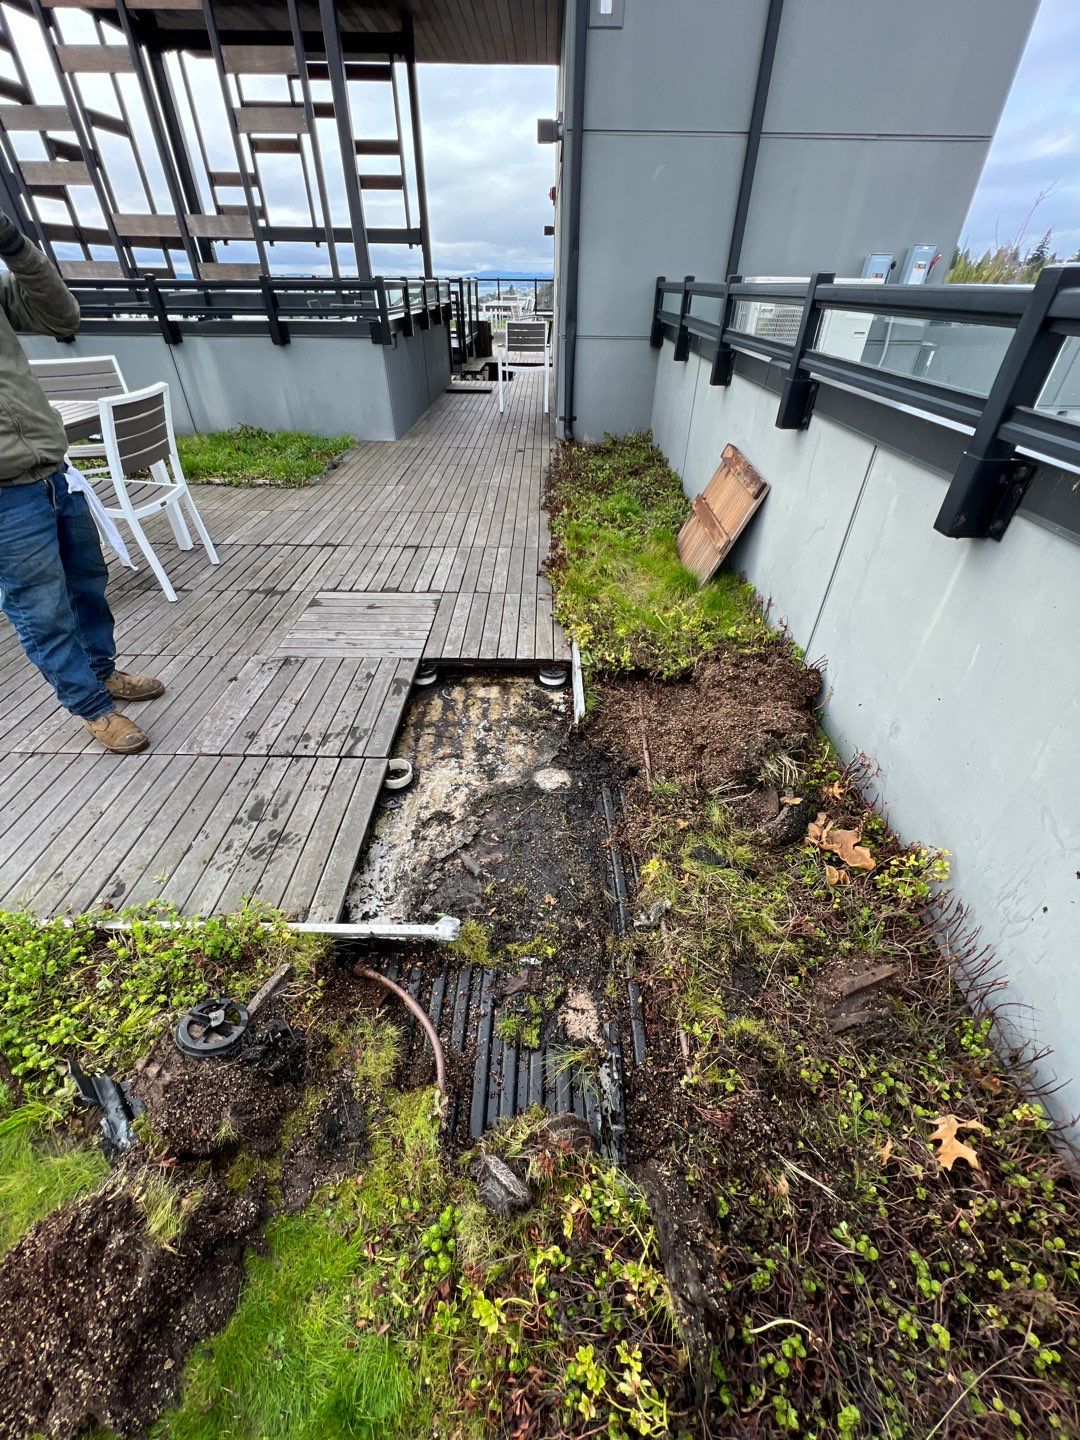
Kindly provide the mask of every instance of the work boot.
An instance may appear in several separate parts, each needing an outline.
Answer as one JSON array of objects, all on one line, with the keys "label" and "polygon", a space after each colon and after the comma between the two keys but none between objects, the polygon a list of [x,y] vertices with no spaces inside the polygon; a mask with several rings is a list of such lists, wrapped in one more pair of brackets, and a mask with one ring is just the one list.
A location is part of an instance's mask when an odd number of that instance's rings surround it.
[{"label": "work boot", "polygon": [[149,737],[141,728],[123,714],[113,710],[93,719],[85,719],[84,722],[91,733],[102,745],[105,749],[118,754],[132,754],[146,749],[149,744]]},{"label": "work boot", "polygon": [[139,701],[152,699],[164,694],[165,685],[158,679],[147,676],[138,676],[116,669],[104,682],[105,689],[115,698],[130,701]]}]

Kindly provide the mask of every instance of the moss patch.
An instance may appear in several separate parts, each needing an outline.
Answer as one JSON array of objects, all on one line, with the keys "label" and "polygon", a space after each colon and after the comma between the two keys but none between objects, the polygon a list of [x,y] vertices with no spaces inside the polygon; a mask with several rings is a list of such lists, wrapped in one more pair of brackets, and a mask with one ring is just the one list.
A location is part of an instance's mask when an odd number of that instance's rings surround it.
[{"label": "moss patch", "polygon": [[751,588],[727,571],[702,588],[677,557],[676,535],[690,509],[680,482],[648,435],[633,434],[594,445],[562,445],[552,463],[545,500],[551,517],[553,544],[549,567],[556,594],[556,615],[581,650],[584,663],[593,670],[643,671],[665,678],[683,674],[724,637],[746,644],[765,644],[771,635],[754,606]]},{"label": "moss patch", "polygon": [[178,450],[185,475],[190,482],[216,481],[239,486],[262,484],[285,488],[306,486],[356,443],[353,436],[320,437],[303,431],[268,431],[251,425],[241,425],[225,431],[177,437]]}]

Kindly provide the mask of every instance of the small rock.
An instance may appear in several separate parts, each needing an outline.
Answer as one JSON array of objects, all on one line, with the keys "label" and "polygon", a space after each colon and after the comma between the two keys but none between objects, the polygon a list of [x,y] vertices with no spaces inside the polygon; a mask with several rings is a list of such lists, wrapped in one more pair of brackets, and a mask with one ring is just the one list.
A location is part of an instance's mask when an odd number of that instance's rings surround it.
[{"label": "small rock", "polygon": [[473,1167],[472,1173],[477,1186],[479,1200],[498,1217],[507,1219],[516,1211],[528,1209],[533,1201],[528,1188],[507,1163],[496,1156],[484,1153]]},{"label": "small rock", "polygon": [[571,776],[566,770],[552,766],[545,766],[534,771],[532,777],[534,784],[543,791],[549,792],[570,787],[572,783]]},{"label": "small rock", "polygon": [[571,1112],[559,1112],[548,1116],[541,1127],[548,1141],[557,1144],[567,1144],[576,1153],[586,1153],[594,1149],[594,1138],[586,1120]]},{"label": "small rock", "polygon": [[671,907],[671,901],[665,898],[658,900],[651,905],[648,910],[640,913],[634,919],[634,927],[641,930],[653,930],[658,927],[660,919]]},{"label": "small rock", "polygon": [[782,803],[778,814],[759,828],[757,833],[766,846],[780,847],[795,843],[804,836],[811,817],[811,808],[809,800],[800,797],[796,803]]}]

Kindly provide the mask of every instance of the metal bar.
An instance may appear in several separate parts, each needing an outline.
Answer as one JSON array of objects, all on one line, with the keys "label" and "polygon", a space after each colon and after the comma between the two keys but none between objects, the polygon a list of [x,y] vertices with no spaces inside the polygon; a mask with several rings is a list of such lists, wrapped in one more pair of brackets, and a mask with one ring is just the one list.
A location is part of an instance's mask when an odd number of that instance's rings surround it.
[{"label": "metal bar", "polygon": [[336,120],[357,273],[362,279],[371,279],[372,275],[362,197],[359,184],[350,106],[336,5],[333,0],[319,0],[319,10],[323,31],[323,43]]},{"label": "metal bar", "polygon": [[773,69],[784,0],[770,0],[759,59],[755,91],[749,124],[738,193],[729,241],[724,273],[729,273],[740,268],[746,224],[753,188],[765,114]]},{"label": "metal bar", "polygon": [[403,10],[401,14],[405,51],[404,56],[405,62],[416,181],[422,256],[424,273],[429,275],[433,273],[433,266],[430,237],[430,228],[419,100],[416,73],[413,23],[411,14]]},{"label": "metal bar", "polygon": [[825,308],[971,323],[1014,326],[1024,313],[1027,305],[1027,290],[1015,286],[969,285],[873,286],[830,284],[821,286],[818,298]]},{"label": "metal bar", "polygon": [[720,335],[710,374],[710,386],[726,386],[730,384],[734,372],[735,352],[731,345],[725,341],[724,334],[732,326],[735,298],[732,292],[734,286],[740,283],[742,276],[733,273],[722,288],[723,292],[719,325]]},{"label": "metal bar", "polygon": [[679,319],[674,347],[674,360],[679,363],[684,363],[688,360],[690,351],[690,337],[686,327],[686,322],[691,302],[689,287],[694,278],[691,274],[684,278],[680,303]]},{"label": "metal bar", "polygon": [[300,24],[296,0],[287,0],[291,34],[297,59],[302,102],[306,119],[322,219],[322,223],[332,275],[337,279],[340,275],[340,268],[335,244],[334,232],[311,92],[303,32]]},{"label": "metal bar", "polygon": [[1025,311],[997,373],[970,444],[962,456],[933,526],[939,533],[955,538],[986,537],[1000,541],[1023,498],[1034,472],[1034,466],[1015,457],[1015,446],[1002,431],[1018,409],[1034,407],[1066,338],[1050,326],[1050,310],[1061,291],[1080,284],[1080,265],[1047,266],[1037,279]]},{"label": "metal bar", "polygon": [[[156,99],[142,48],[133,31],[126,0],[115,0],[118,18],[130,55],[171,201],[179,227],[181,241],[193,274],[198,274],[199,252],[188,228],[185,216],[185,196],[173,160],[163,120],[157,106]],[[136,141],[132,133],[131,147],[136,150]]]},{"label": "metal bar", "polygon": [[391,56],[390,73],[399,162],[403,196],[406,228],[412,229],[411,203],[405,159],[396,65]]},{"label": "metal bar", "polygon": [[283,346],[290,343],[289,329],[279,318],[276,298],[270,276],[261,276],[260,281],[260,287],[267,316],[272,343],[278,346]]},{"label": "metal bar", "polygon": [[835,277],[832,273],[819,272],[811,277],[806,293],[798,331],[792,350],[788,374],[783,387],[775,424],[778,429],[804,429],[809,424],[817,383],[804,371],[803,362],[806,352],[815,347],[822,316],[822,308],[817,296],[818,285],[831,283]]},{"label": "metal bar", "polygon": [[219,88],[226,111],[227,121],[250,220],[254,242],[260,266],[264,272],[269,273],[269,266],[264,242],[260,228],[251,184],[249,164],[243,148],[229,91],[222,49],[222,43],[213,12],[212,0],[202,0],[203,14],[219,84]]},{"label": "metal bar", "polygon": [[[194,129],[200,156],[207,179],[212,210],[216,214],[221,213],[221,208],[218,200],[216,187],[212,179],[212,170],[199,117],[194,98],[186,63],[187,57],[183,52],[178,52],[177,59],[190,116]],[[212,242],[208,242],[212,258],[213,252]]]},{"label": "metal bar", "polygon": [[667,284],[666,277],[658,276],[655,284],[650,339],[650,346],[655,349],[662,349],[665,327],[662,319],[663,299]]},{"label": "metal bar", "polygon": [[148,302],[155,319],[167,344],[177,344],[182,342],[182,336],[176,325],[169,317],[155,277],[146,276],[143,281],[145,285]]},{"label": "metal bar", "polygon": [[924,411],[951,422],[975,429],[986,399],[975,393],[938,385],[926,380],[907,375],[895,374],[859,362],[810,351],[804,356],[804,369],[818,379],[844,386],[904,406]]},{"label": "metal bar", "polygon": [[[35,197],[29,186],[24,183],[14,144],[8,140],[7,156],[11,173],[22,193],[24,208],[33,221],[41,241],[43,251],[54,265],[60,266],[50,239],[45,232],[45,224],[38,210]],[[19,103],[31,95],[28,75],[18,50],[15,46],[5,16],[0,7],[0,39],[10,55],[18,78],[18,83],[13,89],[22,91],[23,95],[9,95]],[[65,189],[63,193],[63,201],[75,234],[74,242],[79,244],[85,260],[92,256],[85,228],[81,224],[69,192]],[[50,159],[57,159],[59,154],[56,143],[46,134],[41,134],[46,156]]]},{"label": "metal bar", "polygon": [[108,188],[103,180],[97,156],[87,124],[57,53],[55,37],[50,16],[46,15],[41,0],[28,0],[45,42],[56,81],[72,121],[75,134],[83,153],[91,184],[102,212],[105,225],[121,268],[128,275],[134,275],[137,269],[130,249],[125,247],[113,224]]},{"label": "metal bar", "polygon": [[1045,455],[1075,470],[1080,468],[1080,427],[1074,422],[1052,414],[1022,407],[1015,412],[1010,420],[1003,424],[999,433],[1000,438],[1019,448]]}]

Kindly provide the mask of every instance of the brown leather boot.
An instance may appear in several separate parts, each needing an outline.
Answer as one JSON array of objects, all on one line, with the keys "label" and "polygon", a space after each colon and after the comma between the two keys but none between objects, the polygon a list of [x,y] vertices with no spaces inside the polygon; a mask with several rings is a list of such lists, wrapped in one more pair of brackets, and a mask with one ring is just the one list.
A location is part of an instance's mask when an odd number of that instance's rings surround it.
[{"label": "brown leather boot", "polygon": [[106,689],[114,698],[130,701],[137,701],[153,699],[163,694],[165,690],[164,684],[158,679],[147,676],[136,676],[122,670],[117,670],[103,682]]},{"label": "brown leather boot", "polygon": [[119,754],[133,754],[146,749],[149,744],[149,738],[143,730],[126,716],[116,711],[112,710],[97,718],[83,721],[95,738],[109,751]]}]

